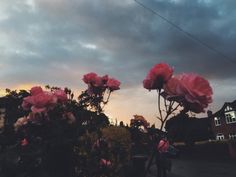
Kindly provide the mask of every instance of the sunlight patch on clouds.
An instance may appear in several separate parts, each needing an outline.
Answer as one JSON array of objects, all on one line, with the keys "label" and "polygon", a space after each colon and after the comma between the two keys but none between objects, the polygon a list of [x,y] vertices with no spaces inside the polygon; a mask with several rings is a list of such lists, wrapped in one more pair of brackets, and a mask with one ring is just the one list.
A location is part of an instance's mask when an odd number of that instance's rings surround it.
[{"label": "sunlight patch on clouds", "polygon": [[25,3],[29,8],[30,6],[30,10],[33,12],[35,12],[36,8],[35,1],[33,0],[26,0]]},{"label": "sunlight patch on clouds", "polygon": [[8,15],[0,12],[0,22],[8,19],[10,17]]},{"label": "sunlight patch on clouds", "polygon": [[25,50],[18,49],[14,50],[10,50],[10,51],[12,54],[16,54],[17,56],[32,57],[36,57],[41,56],[37,53],[29,50]]},{"label": "sunlight patch on clouds", "polygon": [[178,3],[182,2],[184,0],[171,0],[171,2]]},{"label": "sunlight patch on clouds", "polygon": [[94,50],[98,48],[97,47],[95,44],[88,44],[90,43],[86,44],[81,43],[81,46],[85,48]]},{"label": "sunlight patch on clouds", "polygon": [[202,2],[206,4],[208,4],[212,2],[212,0],[198,0],[199,3],[203,3]]}]

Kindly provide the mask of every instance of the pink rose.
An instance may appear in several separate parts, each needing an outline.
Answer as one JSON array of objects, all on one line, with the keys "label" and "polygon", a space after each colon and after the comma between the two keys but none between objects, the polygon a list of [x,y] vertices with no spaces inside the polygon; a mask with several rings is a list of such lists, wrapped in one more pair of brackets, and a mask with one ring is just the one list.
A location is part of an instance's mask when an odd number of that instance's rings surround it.
[{"label": "pink rose", "polygon": [[161,153],[167,152],[169,147],[169,142],[166,140],[160,140],[159,144],[157,146],[158,151]]},{"label": "pink rose", "polygon": [[118,90],[121,88],[119,87],[121,83],[117,80],[113,78],[109,78],[107,82],[107,86],[110,91]]},{"label": "pink rose", "polygon": [[97,87],[101,86],[102,84],[102,78],[100,77],[95,73],[92,72],[84,75],[82,80],[87,84]]},{"label": "pink rose", "polygon": [[101,77],[102,83],[105,84],[106,84],[109,78],[108,75],[105,75]]},{"label": "pink rose", "polygon": [[102,166],[106,166],[107,167],[111,166],[111,161],[105,159],[101,159],[100,162],[101,167]]},{"label": "pink rose", "polygon": [[52,95],[43,93],[36,95],[35,97],[34,95],[34,100],[33,105],[37,107],[44,107],[50,104],[51,103],[53,98],[52,99]]},{"label": "pink rose", "polygon": [[32,106],[31,109],[32,112],[35,113],[39,113],[46,112],[47,108],[46,110],[46,107],[43,107],[39,108],[41,107]]},{"label": "pink rose", "polygon": [[47,108],[51,106],[55,106],[53,105],[56,104],[56,100],[55,96],[48,92],[44,92],[39,94],[38,94],[33,97],[33,103],[31,109],[34,113],[40,113],[46,111],[46,107]]},{"label": "pink rose", "polygon": [[29,144],[26,138],[24,138],[21,142],[21,146],[25,146]]},{"label": "pink rose", "polygon": [[27,96],[29,97],[25,97],[23,100],[22,104],[22,108],[25,110],[30,110],[30,109],[32,105],[34,100],[33,101],[33,96]]},{"label": "pink rose", "polygon": [[24,110],[28,110],[30,109],[35,113],[40,113],[46,111],[47,108],[54,106],[57,102],[58,97],[59,97],[60,100],[65,100],[64,96],[63,96],[61,92],[60,94],[58,93],[55,95],[59,96],[57,97],[53,94],[50,92],[43,91],[43,92],[35,94],[36,95],[25,97],[23,100],[22,107]]},{"label": "pink rose", "polygon": [[166,98],[169,100],[173,100],[178,102],[182,100],[180,99],[183,99],[184,95],[183,90],[182,92],[183,87],[178,77],[173,77],[165,84],[164,85],[164,89]]},{"label": "pink rose", "polygon": [[143,82],[143,87],[149,90],[154,89],[152,80],[150,79],[144,79]]},{"label": "pink rose", "polygon": [[208,104],[212,102],[212,96],[213,92],[211,87],[208,81],[202,77],[196,74],[182,74],[180,77],[181,85],[182,83],[183,88],[182,90],[185,95],[185,101],[186,99],[187,103],[190,103],[189,108],[191,110],[197,113],[202,112],[204,112],[204,108],[207,108]]},{"label": "pink rose", "polygon": [[164,86],[162,85],[167,82],[171,77],[173,73],[173,69],[168,65],[164,63],[159,63],[161,64],[155,64],[157,65],[153,66],[144,80],[143,83],[144,88],[151,90],[152,89],[160,89]]},{"label": "pink rose", "polygon": [[34,86],[36,87],[32,87],[30,91],[31,95],[34,95],[32,96],[39,94],[43,92],[43,89],[39,86]]},{"label": "pink rose", "polygon": [[204,112],[204,109],[208,107],[208,104],[212,102],[212,96],[213,92],[211,87],[208,81],[202,77],[196,74],[182,74],[172,78],[165,84],[164,89],[167,95],[167,99],[169,95],[169,97],[178,97],[178,98],[177,102],[181,102],[185,107],[186,108],[196,113]]},{"label": "pink rose", "polygon": [[94,81],[97,76],[97,74],[92,72],[84,75],[82,80],[87,84],[91,83],[90,82]]},{"label": "pink rose", "polygon": [[65,90],[57,89],[59,90],[55,90],[53,94],[55,97],[56,95],[57,100],[60,102],[66,102],[68,100],[67,95],[64,91]]}]

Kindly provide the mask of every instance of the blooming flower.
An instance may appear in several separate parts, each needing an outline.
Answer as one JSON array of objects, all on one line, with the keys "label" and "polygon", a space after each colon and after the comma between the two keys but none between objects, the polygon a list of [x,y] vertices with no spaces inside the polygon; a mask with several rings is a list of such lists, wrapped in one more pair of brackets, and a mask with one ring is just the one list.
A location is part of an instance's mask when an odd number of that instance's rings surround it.
[{"label": "blooming flower", "polygon": [[30,91],[31,95],[35,95],[39,94],[43,92],[43,89],[39,86],[34,86],[36,87],[32,87]]},{"label": "blooming flower", "polygon": [[95,73],[92,72],[84,75],[82,80],[87,84],[97,87],[101,86],[102,84],[102,78],[100,77]]},{"label": "blooming flower", "polygon": [[161,64],[157,64],[151,68],[151,69],[144,80],[143,83],[144,88],[151,90],[154,89],[160,89],[164,86],[162,85],[167,82],[171,77],[173,73],[173,69],[168,65],[164,63],[159,63]]},{"label": "blooming flower", "polygon": [[106,84],[108,88],[110,91],[118,90],[121,88],[119,87],[121,83],[117,80],[113,78],[109,78]]},{"label": "blooming flower", "polygon": [[212,96],[213,92],[211,87],[208,81],[202,77],[196,74],[190,73],[192,74],[182,74],[172,78],[165,84],[164,89],[167,95],[167,98],[176,98],[178,99],[174,101],[180,102],[187,108],[192,111],[196,113],[204,112],[204,110],[208,105],[208,104],[212,102]]},{"label": "blooming flower", "polygon": [[25,137],[21,142],[21,146],[25,146],[29,144],[27,139]]},{"label": "blooming flower", "polygon": [[56,90],[53,92],[43,91],[41,87],[33,87],[30,92],[31,92],[31,96],[25,97],[23,100],[22,104],[22,108],[25,110],[27,110],[32,109],[30,110],[34,113],[39,113],[44,112],[55,105],[55,104],[59,102],[63,102],[67,101],[67,96],[65,92],[64,91],[60,89]]},{"label": "blooming flower", "polygon": [[55,97],[56,95],[57,101],[62,102],[66,102],[68,100],[67,95],[64,91],[65,90],[59,89],[58,89],[54,91],[53,94]]},{"label": "blooming flower", "polygon": [[102,166],[106,166],[107,167],[111,166],[111,161],[105,159],[101,159],[100,162],[101,167]]},{"label": "blooming flower", "polygon": [[159,144],[157,146],[157,150],[161,153],[167,152],[169,147],[169,142],[166,140],[160,140]]},{"label": "blooming flower", "polygon": [[33,103],[33,97],[32,96],[28,96],[29,97],[25,97],[23,100],[22,104],[22,108],[25,110],[30,110],[31,107]]},{"label": "blooming flower", "polygon": [[197,113],[202,112],[204,112],[204,107],[205,109],[208,105],[208,104],[212,102],[212,96],[213,92],[211,87],[208,81],[202,77],[196,74],[182,74],[180,77],[181,85],[183,86],[182,91],[185,95],[185,99],[186,101],[189,105],[189,109]]},{"label": "blooming flower", "polygon": [[51,106],[56,103],[55,101],[55,97],[51,94],[47,92],[43,92],[38,94],[33,97],[33,103],[31,108],[32,112],[36,113],[40,113],[45,111],[49,106]]},{"label": "blooming flower", "polygon": [[102,83],[105,85],[107,82],[109,78],[108,75],[105,75],[101,77]]}]

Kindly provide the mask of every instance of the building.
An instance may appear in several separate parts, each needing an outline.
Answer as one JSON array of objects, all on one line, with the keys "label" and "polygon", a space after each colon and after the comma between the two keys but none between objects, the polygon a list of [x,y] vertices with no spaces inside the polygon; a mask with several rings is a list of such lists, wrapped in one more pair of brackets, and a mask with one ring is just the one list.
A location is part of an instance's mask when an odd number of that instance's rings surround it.
[{"label": "building", "polygon": [[216,140],[225,140],[236,139],[236,100],[232,102],[226,102],[220,110],[213,114],[212,113],[211,111],[208,111],[208,115],[212,122],[212,129],[215,136]]},{"label": "building", "polygon": [[165,128],[168,134],[168,137],[174,142],[184,142],[189,145],[191,145],[198,141],[203,141],[207,140],[215,138],[214,137],[214,135],[212,131],[211,119],[207,118],[209,117],[203,118],[189,117],[189,115],[185,113],[182,114],[180,113],[167,121],[166,124]]}]

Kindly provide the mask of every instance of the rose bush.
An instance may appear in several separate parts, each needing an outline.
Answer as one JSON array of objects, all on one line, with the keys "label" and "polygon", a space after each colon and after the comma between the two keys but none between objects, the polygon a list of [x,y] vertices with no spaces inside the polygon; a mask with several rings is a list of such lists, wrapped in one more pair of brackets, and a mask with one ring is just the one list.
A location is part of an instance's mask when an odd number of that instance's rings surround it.
[{"label": "rose bush", "polygon": [[[119,174],[122,163],[115,160],[117,147],[107,146],[112,144],[111,140],[105,140],[106,147],[105,148],[99,140],[99,147],[93,146],[94,142],[100,139],[102,134],[101,129],[109,126],[109,121],[107,116],[100,112],[97,115],[96,109],[86,109],[92,107],[97,104],[101,107],[107,103],[111,92],[119,89],[120,82],[113,78],[109,78],[108,75],[98,76],[94,73],[90,73],[84,76],[83,80],[88,86],[87,90],[81,94],[86,93],[86,96],[80,97],[78,101],[73,99],[74,94],[70,89],[66,88],[63,90],[57,87],[46,86],[46,91],[39,86],[32,87],[29,92],[25,91],[18,92],[16,91],[9,91],[9,97],[15,101],[10,100],[12,113],[11,116],[7,117],[8,126],[12,126],[12,128],[4,128],[4,133],[0,132],[0,141],[4,137],[10,141],[2,147],[2,143],[0,150],[0,165],[5,164],[0,169],[0,174],[4,177],[10,176],[13,177],[24,177],[31,176],[40,177],[45,176],[49,177],[82,176],[107,176],[115,176]],[[97,137],[93,140],[87,134],[93,134]],[[122,159],[126,158],[126,154],[118,157]],[[108,97],[105,99],[105,93],[108,93]],[[12,117],[16,121],[9,121]],[[10,135],[8,130],[13,130]],[[82,137],[86,137],[84,141]]]}]

